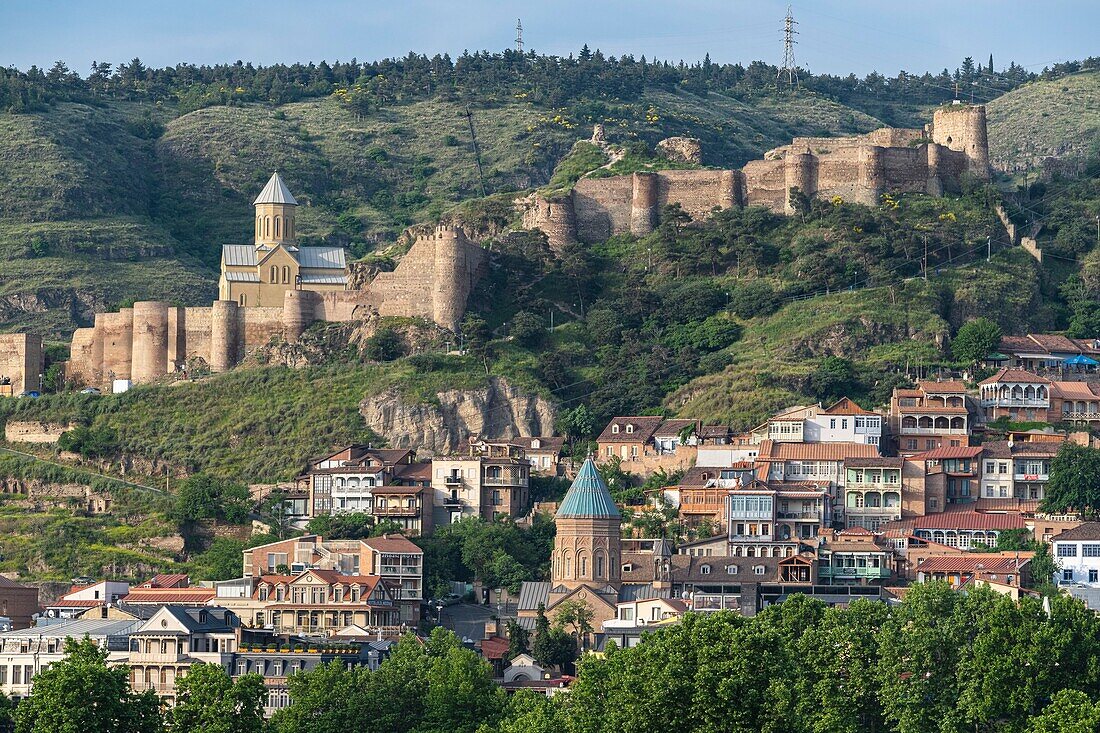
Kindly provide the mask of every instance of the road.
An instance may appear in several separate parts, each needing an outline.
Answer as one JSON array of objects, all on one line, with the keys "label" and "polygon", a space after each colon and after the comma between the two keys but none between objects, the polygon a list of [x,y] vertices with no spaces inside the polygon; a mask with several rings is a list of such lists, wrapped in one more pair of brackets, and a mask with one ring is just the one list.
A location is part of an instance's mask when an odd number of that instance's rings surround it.
[{"label": "road", "polygon": [[[456,604],[451,606],[443,607],[441,615],[441,624],[446,628],[453,630],[461,638],[467,638],[475,641],[483,639],[485,634],[485,623],[497,613],[497,607],[493,605],[482,606],[470,604]],[[502,614],[506,624],[508,619],[515,618],[517,609],[515,603],[502,607]]]}]

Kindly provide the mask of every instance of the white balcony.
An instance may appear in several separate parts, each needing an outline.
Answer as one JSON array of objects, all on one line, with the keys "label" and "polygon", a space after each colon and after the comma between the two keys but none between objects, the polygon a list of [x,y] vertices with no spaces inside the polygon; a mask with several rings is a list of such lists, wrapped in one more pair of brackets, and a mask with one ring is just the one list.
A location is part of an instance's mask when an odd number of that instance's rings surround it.
[{"label": "white balcony", "polygon": [[983,398],[980,403],[982,407],[1032,407],[1049,409],[1049,399],[1025,398]]},{"label": "white balcony", "polygon": [[964,427],[960,428],[955,428],[943,427],[939,428],[933,427],[911,427],[901,426],[900,431],[901,436],[920,435],[968,435],[968,429]]}]

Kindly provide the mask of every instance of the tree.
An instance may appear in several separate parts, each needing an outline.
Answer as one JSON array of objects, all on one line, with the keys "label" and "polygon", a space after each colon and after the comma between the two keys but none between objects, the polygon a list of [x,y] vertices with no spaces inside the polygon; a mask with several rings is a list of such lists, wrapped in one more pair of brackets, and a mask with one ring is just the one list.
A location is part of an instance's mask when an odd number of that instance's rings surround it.
[{"label": "tree", "polygon": [[573,635],[579,639],[593,632],[592,622],[594,615],[592,611],[582,600],[566,600],[557,606],[555,617],[555,626],[559,628],[571,627]]},{"label": "tree", "polygon": [[1100,507],[1100,450],[1066,441],[1051,462],[1049,479],[1041,506],[1044,512],[1061,513],[1072,510],[1081,511],[1094,516]]},{"label": "tree", "polygon": [[544,606],[540,604],[537,613],[535,628],[535,635],[531,653],[540,664],[557,667],[573,662],[577,657],[577,650],[576,641],[560,627],[551,627],[546,615]]},{"label": "tree", "polygon": [[264,704],[266,693],[263,677],[257,674],[247,674],[233,681],[219,664],[196,664],[176,683],[177,701],[168,713],[167,733],[262,733],[265,727]]},{"label": "tree", "polygon": [[1003,334],[1001,328],[991,320],[984,318],[978,318],[969,321],[960,327],[951,345],[952,356],[958,361],[967,365],[974,365],[981,361],[998,348]]},{"label": "tree", "polygon": [[833,402],[858,390],[859,386],[857,382],[853,365],[850,360],[833,356],[827,356],[821,360],[817,368],[810,377],[810,390],[814,396],[828,403]]},{"label": "tree", "polygon": [[162,731],[158,699],[151,690],[137,695],[131,691],[127,667],[107,667],[107,652],[98,648],[97,643],[87,638],[78,642],[69,638],[66,642],[64,659],[47,667],[35,676],[32,694],[18,705],[15,715],[17,733],[90,733],[94,731],[111,731],[115,733],[158,733]]},{"label": "tree", "polygon": [[466,340],[466,350],[473,357],[482,363],[487,376],[489,373],[489,365],[492,358],[489,327],[485,320],[473,314],[467,314],[461,325],[461,332]]},{"label": "tree", "polygon": [[529,653],[529,632],[514,621],[509,621],[507,628],[507,632],[509,640],[509,649],[507,658],[510,660],[521,654]]},{"label": "tree", "polygon": [[257,508],[257,513],[262,521],[270,527],[270,533],[280,540],[286,538],[293,528],[287,492],[281,488],[274,488]]},{"label": "tree", "polygon": [[1094,733],[1100,729],[1100,704],[1094,703],[1087,694],[1078,690],[1067,689],[1056,692],[1050,703],[1039,715],[1032,718],[1027,726],[1027,733]]},{"label": "tree", "polygon": [[247,522],[252,503],[249,492],[246,486],[215,477],[204,473],[191,475],[177,489],[171,513],[173,518],[181,524],[206,519],[217,519],[232,524],[242,524]]},{"label": "tree", "polygon": [[536,348],[546,341],[547,327],[545,321],[538,315],[525,310],[517,312],[511,321],[509,331],[514,341],[521,346],[528,348]]},{"label": "tree", "polygon": [[407,351],[405,344],[399,333],[393,327],[383,327],[367,338],[363,350],[364,356],[373,361],[386,362],[393,361],[406,355]]},{"label": "tree", "polygon": [[58,446],[61,450],[76,453],[85,457],[100,457],[114,455],[119,449],[117,433],[109,427],[103,426],[101,427],[78,427],[61,434],[58,441]]},{"label": "tree", "polygon": [[1029,564],[1030,577],[1029,588],[1040,590],[1048,594],[1057,594],[1057,587],[1053,585],[1055,575],[1060,568],[1058,563],[1051,553],[1049,544],[1039,543],[1034,550],[1034,554]]}]

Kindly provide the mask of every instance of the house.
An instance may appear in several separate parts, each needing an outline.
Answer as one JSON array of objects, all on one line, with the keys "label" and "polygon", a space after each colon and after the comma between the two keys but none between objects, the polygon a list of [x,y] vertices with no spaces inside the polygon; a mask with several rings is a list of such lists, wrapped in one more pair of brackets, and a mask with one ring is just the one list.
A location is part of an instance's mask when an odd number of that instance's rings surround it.
[{"label": "house", "polygon": [[832,502],[827,483],[804,482],[792,483],[769,482],[755,480],[728,492],[726,525],[732,555],[769,556],[778,551],[782,557],[796,554],[799,541],[814,538],[822,528],[832,524]]},{"label": "house", "polygon": [[618,603],[616,617],[604,622],[597,648],[606,648],[607,642],[612,641],[620,648],[627,648],[635,646],[640,643],[643,633],[664,624],[678,622],[687,611],[691,610],[690,604],[684,600],[678,599],[656,597],[642,600],[632,600]]},{"label": "house", "polygon": [[597,438],[598,455],[605,460],[618,456],[623,462],[640,459],[651,443],[653,434],[664,421],[663,417],[655,416],[614,417]]},{"label": "house", "polygon": [[882,583],[892,576],[893,553],[890,548],[878,543],[874,533],[862,527],[852,527],[842,530],[831,530],[824,532],[817,549],[817,575],[819,583],[841,585]]},{"label": "house", "polygon": [[1006,418],[1012,421],[1047,421],[1051,405],[1051,380],[1023,370],[1002,368],[989,378],[979,383],[980,405],[986,420],[993,421],[1002,418]]},{"label": "house", "polygon": [[395,627],[401,625],[400,612],[396,602],[379,575],[344,575],[332,570],[310,569],[296,576],[266,575],[258,577],[252,598],[254,611],[250,620],[257,627],[274,629],[274,633],[331,636],[334,632],[352,625],[367,627]]},{"label": "house", "polygon": [[475,436],[450,455],[437,456],[432,459],[433,512],[431,521],[436,525],[451,524],[465,517],[475,516],[491,521],[498,515],[521,517],[529,508],[529,480],[532,467],[523,447],[507,441],[486,441]]},{"label": "house", "polygon": [[308,484],[310,517],[351,512],[368,513],[378,522],[385,521],[394,522],[411,535],[430,534],[432,522],[431,466],[427,463],[414,463],[415,452],[405,449],[377,449],[366,445],[354,444],[310,463],[301,481]]},{"label": "house", "polygon": [[[989,498],[1004,498],[1005,489],[1009,488],[1008,497],[1019,501],[1032,502],[1031,508],[1036,508],[1045,497],[1051,463],[1065,441],[1063,436],[1057,441],[1018,442],[1014,440],[1006,441],[990,441],[983,444],[985,468],[995,468],[996,473],[982,479],[983,496]],[[1007,466],[1009,473],[1001,473]]]},{"label": "house", "polygon": [[1047,422],[1064,422],[1094,426],[1100,423],[1100,382],[1066,381],[1056,381],[1052,383],[1050,392],[1051,402]]},{"label": "house", "polygon": [[566,437],[556,436],[511,437],[510,442],[521,447],[531,464],[531,473],[556,476],[561,475],[561,459]]},{"label": "house", "polygon": [[81,640],[86,638],[95,642],[99,648],[108,651],[108,663],[125,662],[129,657],[129,637],[141,624],[133,620],[70,619],[57,623],[0,633],[0,691],[9,698],[18,699],[26,697],[31,693],[33,677],[51,664],[62,660],[65,655],[65,643],[67,639]]},{"label": "house", "polygon": [[1051,541],[1053,557],[1060,567],[1052,581],[1061,585],[1086,586],[1092,588],[1100,588],[1100,522],[1084,522],[1075,528],[1064,531],[1054,537]]},{"label": "house", "polygon": [[191,587],[187,574],[161,574],[131,589],[127,594],[119,599],[119,603],[129,606],[142,605],[150,606],[173,605],[202,606],[208,604],[216,596],[214,588],[200,587]]},{"label": "house", "polygon": [[970,424],[969,410],[967,406],[965,385],[958,381],[921,381],[915,389],[896,388],[892,393],[888,418],[892,442],[896,447],[900,455],[905,456],[938,448],[965,446],[969,444]]},{"label": "house", "polygon": [[714,528],[721,529],[727,527],[726,500],[730,489],[753,479],[753,467],[751,463],[742,463],[728,468],[694,467],[687,470],[677,485],[663,488],[662,495],[678,510],[680,519],[686,527],[696,528],[708,523]]},{"label": "house", "polygon": [[616,457],[621,460],[623,471],[646,474],[661,469],[668,471],[683,470],[697,462],[700,422],[689,419],[667,419],[657,416],[629,416],[613,418],[597,438],[597,457],[606,461]]},{"label": "house", "polygon": [[[253,578],[265,575],[298,575],[310,569],[334,570],[343,575],[354,576],[365,575],[380,576],[400,611],[399,623],[414,624],[419,618],[419,609],[423,596],[423,551],[408,539],[397,535],[387,535],[360,540],[326,540],[318,535],[307,535],[247,549],[243,553],[243,578]],[[239,594],[245,588],[243,584],[225,587],[225,593]]]},{"label": "house", "polygon": [[904,519],[899,523],[891,523],[897,526],[906,525],[916,536],[944,545],[965,550],[994,547],[1001,531],[1027,529],[1027,524],[1018,512],[981,512],[969,509],[961,509],[922,516],[911,519]]},{"label": "house", "polygon": [[757,457],[760,441],[759,436],[749,433],[734,434],[727,426],[703,426],[700,431],[701,436],[697,448],[696,466],[728,467],[752,461]]},{"label": "house", "polygon": [[199,663],[212,663],[227,668],[233,652],[237,649],[237,629],[240,623],[236,615],[224,608],[212,607],[190,607],[168,605],[162,606],[130,635],[128,664],[131,688],[138,693],[152,689],[168,706],[175,702],[176,680],[186,675],[192,665]]},{"label": "house", "polygon": [[1075,339],[1053,334],[1029,334],[1024,336],[1004,336],[998,347],[1001,358],[996,360],[997,365],[1037,373],[1044,373],[1064,378],[1074,374],[1094,372],[1096,368],[1096,361],[1100,359],[1100,339]]},{"label": "house", "polygon": [[75,618],[92,608],[97,608],[116,603],[121,598],[129,593],[130,587],[128,583],[121,581],[101,581],[83,585],[73,585],[68,593],[64,594],[61,598],[45,605],[45,613],[47,617],[56,618]]},{"label": "house", "polygon": [[831,521],[844,522],[844,504],[836,490],[843,487],[845,479],[844,461],[850,458],[871,458],[879,456],[879,446],[866,443],[790,443],[765,440],[760,445],[756,461],[757,477],[768,482],[810,482],[826,486],[832,498]]},{"label": "house", "polygon": [[549,670],[540,665],[530,654],[522,653],[511,659],[509,665],[503,671],[502,682],[506,688],[512,684],[542,680],[548,675]]},{"label": "house", "polygon": [[955,590],[976,580],[1003,584],[1018,588],[1027,585],[1030,579],[1030,562],[1034,552],[1013,551],[1011,552],[971,552],[963,554],[943,555],[924,558],[915,566],[916,581],[921,583],[934,580],[948,581]]},{"label": "house", "polygon": [[758,442],[769,440],[776,442],[826,443],[853,443],[879,446],[882,433],[882,417],[876,413],[864,409],[846,396],[828,407],[817,405],[793,407],[780,412],[752,431]]},{"label": "house", "polygon": [[35,586],[25,585],[0,576],[0,617],[4,617],[10,620],[11,630],[20,630],[30,627],[32,623],[32,617],[39,612],[39,589]]},{"label": "house", "polygon": [[902,515],[902,475],[905,459],[898,458],[875,457],[871,458],[848,458],[844,460],[845,479],[844,490],[845,521],[848,528],[860,527],[873,531],[878,530],[883,524],[900,519]]},{"label": "house", "polygon": [[945,510],[954,505],[968,504],[977,500],[980,488],[983,446],[943,446],[912,456],[911,460],[924,462],[926,492],[944,498]]}]

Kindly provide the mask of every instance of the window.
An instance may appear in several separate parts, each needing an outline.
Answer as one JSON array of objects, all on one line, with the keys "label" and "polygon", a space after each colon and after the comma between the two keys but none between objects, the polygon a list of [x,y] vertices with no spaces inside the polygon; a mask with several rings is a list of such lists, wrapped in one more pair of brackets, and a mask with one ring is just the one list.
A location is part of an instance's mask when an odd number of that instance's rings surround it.
[{"label": "window", "polygon": [[632,424],[628,424],[627,423],[625,432],[628,434],[632,434],[634,431],[634,427]]},{"label": "window", "polygon": [[247,674],[248,661],[243,660],[239,660],[237,667],[237,675],[243,675]]},{"label": "window", "polygon": [[918,441],[915,439],[906,439],[906,448],[909,450],[917,450]]},{"label": "window", "polygon": [[705,564],[700,566],[700,573],[705,575],[711,573],[711,566]]},{"label": "window", "polygon": [[866,425],[865,419],[861,417],[854,418],[855,422],[855,428],[858,430],[864,429]]},{"label": "window", "polygon": [[1082,557],[1100,557],[1100,544],[1092,543],[1082,544]]},{"label": "window", "polygon": [[737,574],[738,570],[737,566],[732,564],[725,566],[725,570],[727,574],[732,575]]},{"label": "window", "polygon": [[986,473],[994,473],[995,469],[995,463],[991,462],[987,462],[986,465]]},{"label": "window", "polygon": [[754,574],[759,575],[764,575],[766,571],[765,566],[761,565],[758,565],[753,567]]},{"label": "window", "polygon": [[848,425],[848,420],[846,419],[842,419],[841,422],[841,429],[846,430]]},{"label": "window", "polygon": [[1088,574],[1088,578],[1090,583],[1094,583],[1098,582],[1098,569],[1089,569]]},{"label": "window", "polygon": [[270,269],[270,283],[278,283],[278,269],[276,265],[272,265]]},{"label": "window", "polygon": [[1073,569],[1064,569],[1062,575],[1063,581],[1072,582],[1073,580]]},{"label": "window", "polygon": [[880,440],[879,436],[868,436],[868,444],[873,445],[878,445]]},{"label": "window", "polygon": [[628,621],[633,621],[635,612],[633,608],[622,608],[621,611],[621,620]]},{"label": "window", "polygon": [[1059,557],[1078,557],[1077,545],[1070,543],[1058,543],[1056,554]]},{"label": "window", "polygon": [[289,284],[289,267],[284,265],[282,268],[282,284]]},{"label": "window", "polygon": [[830,419],[829,424],[830,429],[835,429],[836,427],[836,419],[834,419],[836,418]]},{"label": "window", "polygon": [[612,426],[612,433],[617,435],[620,431],[620,426],[616,424]]}]

